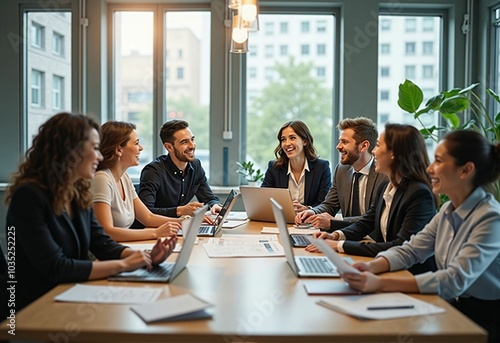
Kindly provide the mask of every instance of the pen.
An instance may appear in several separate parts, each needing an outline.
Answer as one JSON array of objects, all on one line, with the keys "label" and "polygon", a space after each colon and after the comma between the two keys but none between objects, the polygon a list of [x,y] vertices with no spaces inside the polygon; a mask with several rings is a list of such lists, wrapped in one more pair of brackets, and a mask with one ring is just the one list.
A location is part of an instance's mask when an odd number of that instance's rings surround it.
[{"label": "pen", "polygon": [[367,310],[389,310],[406,309],[413,309],[414,307],[414,305],[402,305],[400,306],[377,306],[367,307]]}]

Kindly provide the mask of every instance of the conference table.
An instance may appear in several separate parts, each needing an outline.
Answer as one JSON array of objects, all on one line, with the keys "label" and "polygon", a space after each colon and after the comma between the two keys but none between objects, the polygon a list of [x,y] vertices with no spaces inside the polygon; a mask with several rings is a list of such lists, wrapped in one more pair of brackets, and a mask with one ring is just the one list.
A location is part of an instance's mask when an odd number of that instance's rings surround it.
[{"label": "conference table", "polygon": [[[207,319],[147,324],[126,305],[90,303],[67,303],[54,301],[54,297],[68,289],[75,284],[59,285],[16,314],[16,337],[8,334],[7,320],[1,324],[0,339],[13,339],[27,341],[70,342],[86,342],[90,341],[111,342],[285,342],[486,342],[486,332],[438,296],[416,294],[412,296],[445,309],[445,313],[385,320],[362,320],[329,309],[317,304],[318,300],[335,296],[310,296],[304,290],[304,282],[326,282],[316,278],[296,278],[284,257],[250,258],[209,258],[202,245],[209,239],[202,237],[194,248],[186,269],[169,284],[98,281],[85,282],[89,285],[101,285],[155,287],[163,289],[159,299],[190,293],[213,304],[212,308],[213,318]],[[275,226],[275,224],[252,221],[230,230],[222,230],[222,234],[260,234],[262,226]],[[296,254],[310,254],[302,248],[295,248]],[[353,260],[366,260],[367,258],[352,256]],[[343,282],[337,278],[330,278],[330,282]],[[397,272],[403,276],[407,271]],[[175,253],[168,260],[176,258]]]}]

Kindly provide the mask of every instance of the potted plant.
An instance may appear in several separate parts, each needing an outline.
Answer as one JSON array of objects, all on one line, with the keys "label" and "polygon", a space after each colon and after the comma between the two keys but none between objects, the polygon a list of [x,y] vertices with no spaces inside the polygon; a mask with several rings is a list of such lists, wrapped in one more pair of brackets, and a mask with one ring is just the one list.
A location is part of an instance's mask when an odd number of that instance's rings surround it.
[{"label": "potted plant", "polygon": [[[473,91],[480,84],[476,83],[464,88],[454,88],[448,91],[443,91],[429,99],[426,103],[423,108],[420,108],[423,101],[423,91],[415,84],[409,80],[405,80],[405,82],[399,85],[398,102],[399,107],[413,116],[423,127],[420,131],[426,139],[432,139],[437,142],[439,139],[439,132],[447,132],[458,129],[467,129],[474,130],[482,134],[493,143],[500,142],[500,112],[493,116],[489,114],[484,101]],[[433,125],[429,127],[422,122],[420,116],[425,114],[428,115],[436,115],[441,117],[444,126],[439,126]],[[497,180],[492,186],[491,192],[493,193],[496,199],[500,201],[500,180]],[[500,103],[500,98],[492,89],[486,89],[487,94],[498,103]],[[472,116],[466,123],[458,114],[467,110],[469,110]]]},{"label": "potted plant", "polygon": [[246,180],[247,180],[249,185],[254,186],[259,186],[262,181],[264,177],[264,175],[261,171],[260,169],[255,169],[254,163],[250,161],[245,161],[247,162],[236,162],[239,168],[237,171],[240,174],[244,175]]}]

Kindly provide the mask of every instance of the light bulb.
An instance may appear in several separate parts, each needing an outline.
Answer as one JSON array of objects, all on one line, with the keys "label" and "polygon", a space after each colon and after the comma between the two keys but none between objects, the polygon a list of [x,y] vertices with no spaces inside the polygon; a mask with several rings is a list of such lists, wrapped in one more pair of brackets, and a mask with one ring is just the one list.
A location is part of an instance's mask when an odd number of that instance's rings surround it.
[{"label": "light bulb", "polygon": [[237,43],[241,43],[245,42],[248,38],[248,33],[246,29],[238,28],[239,27],[234,27],[232,31],[232,39]]},{"label": "light bulb", "polygon": [[254,4],[242,4],[241,11],[242,19],[246,21],[250,21],[250,22],[255,20],[257,16],[257,6]]}]

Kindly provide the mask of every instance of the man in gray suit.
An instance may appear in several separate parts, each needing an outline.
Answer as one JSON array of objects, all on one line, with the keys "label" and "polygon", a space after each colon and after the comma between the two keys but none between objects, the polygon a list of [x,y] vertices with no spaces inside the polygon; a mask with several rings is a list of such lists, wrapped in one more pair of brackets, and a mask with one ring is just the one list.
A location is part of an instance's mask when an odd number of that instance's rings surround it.
[{"label": "man in gray suit", "polygon": [[[352,119],[346,118],[339,122],[337,126],[341,132],[337,149],[340,153],[341,162],[335,167],[332,186],[328,192],[324,201],[320,204],[307,210],[298,213],[295,220],[296,224],[311,223],[315,228],[330,229],[337,229],[341,226],[345,226],[351,222],[357,221],[369,208],[376,193],[377,188],[382,184],[386,185],[388,181],[386,176],[376,172],[372,152],[378,137],[377,129],[372,120],[364,117],[359,117]],[[341,210],[344,222],[339,222],[334,216]]]}]

